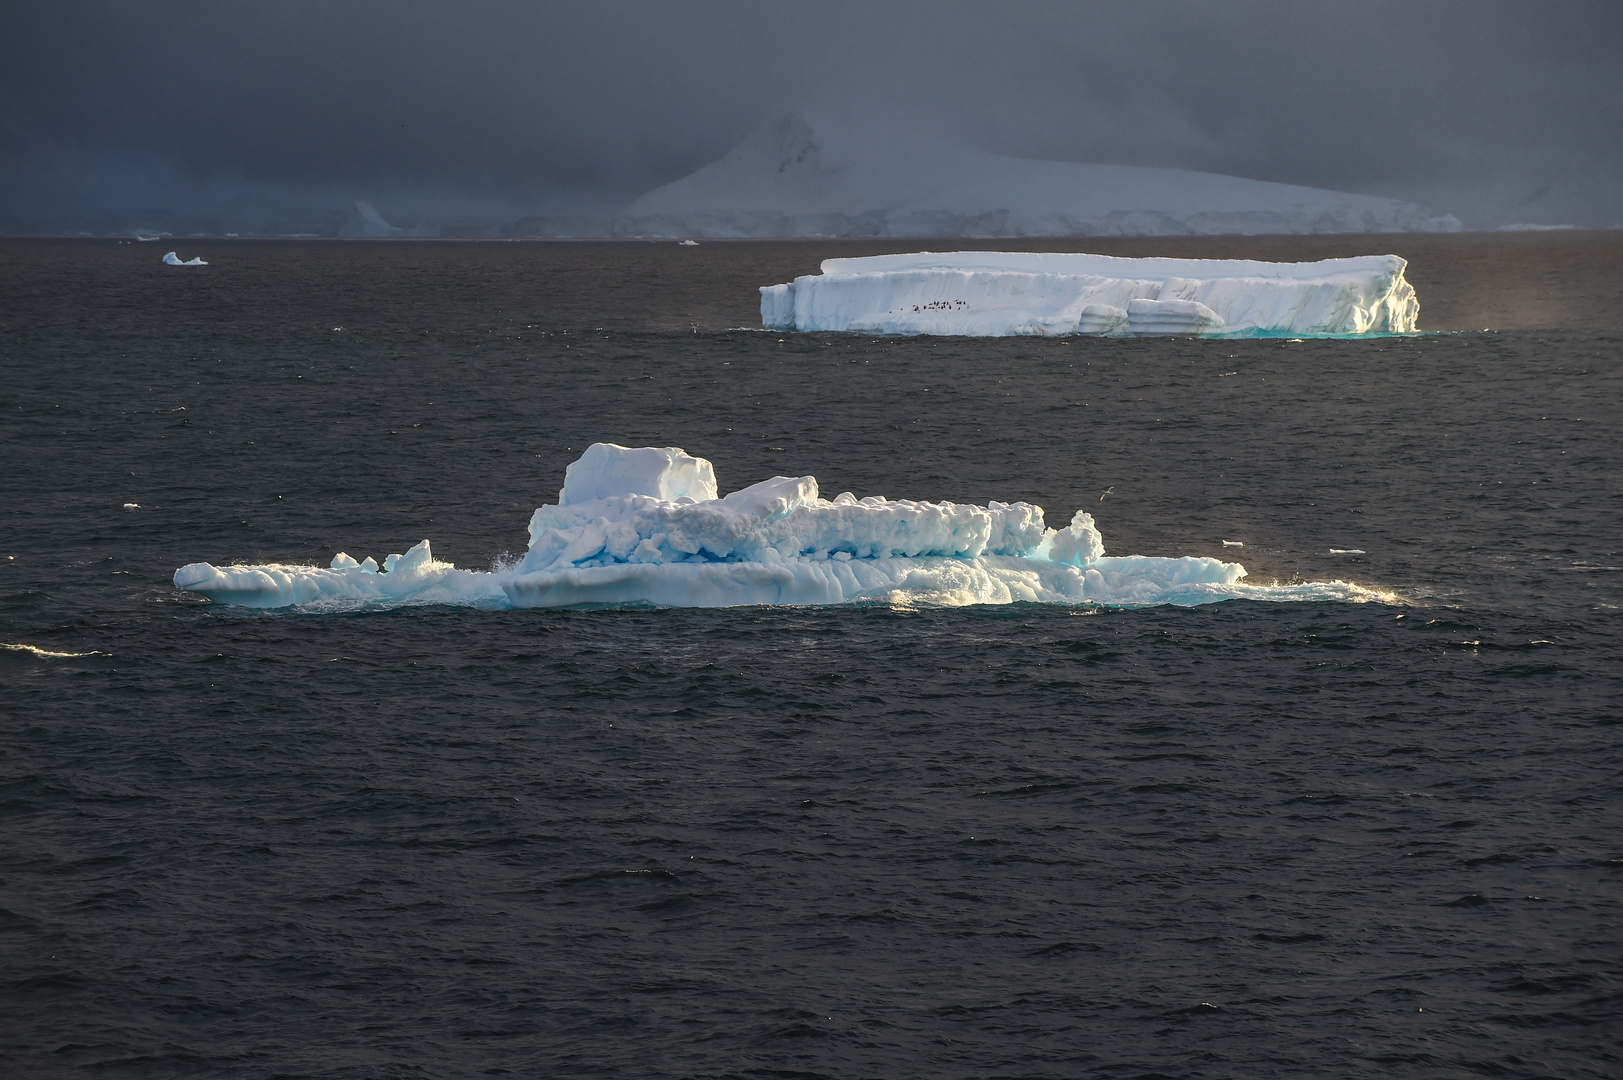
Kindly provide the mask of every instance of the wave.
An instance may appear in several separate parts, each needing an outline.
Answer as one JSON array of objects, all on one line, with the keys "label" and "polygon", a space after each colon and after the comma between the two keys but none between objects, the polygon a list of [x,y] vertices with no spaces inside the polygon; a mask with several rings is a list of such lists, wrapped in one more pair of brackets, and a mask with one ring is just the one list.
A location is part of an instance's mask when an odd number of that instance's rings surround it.
[{"label": "wave", "polygon": [[8,643],[0,642],[0,649],[11,651],[26,653],[38,659],[73,659],[99,655],[105,655],[97,651],[79,652],[55,651],[24,643]]}]

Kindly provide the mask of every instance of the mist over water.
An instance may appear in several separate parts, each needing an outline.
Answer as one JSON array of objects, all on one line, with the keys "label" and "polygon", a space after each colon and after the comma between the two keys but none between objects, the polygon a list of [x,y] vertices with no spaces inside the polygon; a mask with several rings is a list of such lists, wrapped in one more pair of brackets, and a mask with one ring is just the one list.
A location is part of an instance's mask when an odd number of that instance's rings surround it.
[{"label": "mist over water", "polygon": [[[755,289],[873,244],[175,243],[208,266],[163,266],[164,244],[0,243],[0,354],[7,370],[0,471],[0,831],[0,1066],[26,1076],[718,1075],[905,1076],[1608,1076],[1620,997],[1617,701],[1623,698],[1618,241],[1590,236],[1377,238],[1409,261],[1425,328],[1443,333],[1363,341],[897,339],[755,330]],[[1260,582],[1346,579],[1395,593],[1399,604],[1229,602],[1197,608],[738,609],[734,610],[253,612],[199,603],[169,586],[173,569],[193,560],[326,563],[335,550],[382,556],[431,535],[436,555],[477,570],[524,549],[524,523],[588,443],[679,446],[713,460],[722,491],[777,473],[815,472],[824,490],[975,502],[1023,497],[1059,523],[1088,508],[1112,551],[1236,559]],[[1084,244],[1107,253],[1306,259],[1371,250],[1369,237]]]}]

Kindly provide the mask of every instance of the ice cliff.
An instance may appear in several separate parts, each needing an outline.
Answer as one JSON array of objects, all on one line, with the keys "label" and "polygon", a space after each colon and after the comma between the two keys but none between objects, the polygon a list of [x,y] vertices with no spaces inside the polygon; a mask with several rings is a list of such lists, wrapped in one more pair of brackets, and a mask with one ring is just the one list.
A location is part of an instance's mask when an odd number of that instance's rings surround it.
[{"label": "ice cliff", "polygon": [[737,237],[990,236],[1348,233],[1457,230],[1459,221],[1401,201],[1187,170],[1045,161],[983,153],[915,140],[898,131],[883,136],[826,138],[798,116],[786,116],[762,128],[721,159],[634,201],[613,228],[621,236]]},{"label": "ice cliff", "polygon": [[820,274],[761,288],[762,325],[785,330],[844,330],[874,333],[985,336],[1055,336],[1062,335],[1319,336],[1414,332],[1419,308],[1414,290],[1404,278],[1405,260],[1389,255],[1295,263],[1114,257],[1088,254],[951,251],[823,260]]},{"label": "ice cliff", "polygon": [[1064,529],[1047,528],[1041,508],[1025,502],[971,505],[843,494],[825,500],[814,476],[774,477],[718,498],[712,464],[676,448],[631,448],[595,443],[568,471],[557,504],[543,505],[531,515],[528,552],[517,562],[488,573],[463,570],[434,559],[427,539],[379,564],[340,552],[326,568],[289,565],[228,566],[194,563],[175,571],[174,586],[222,603],[253,607],[387,605],[433,603],[498,607],[812,605],[855,603],[946,606],[1019,602],[1110,605],[1197,604],[1241,597],[1270,600],[1376,598],[1370,591],[1341,582],[1283,586],[1248,586],[1243,566],[1207,557],[1106,556],[1092,517],[1079,510]]}]

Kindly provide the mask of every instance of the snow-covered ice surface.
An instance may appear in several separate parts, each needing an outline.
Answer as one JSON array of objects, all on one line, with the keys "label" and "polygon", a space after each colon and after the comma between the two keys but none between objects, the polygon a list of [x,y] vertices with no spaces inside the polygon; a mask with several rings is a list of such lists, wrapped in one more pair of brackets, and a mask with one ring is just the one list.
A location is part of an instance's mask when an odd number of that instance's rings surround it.
[{"label": "snow-covered ice surface", "polygon": [[163,256],[162,260],[165,264],[175,266],[197,266],[208,265],[200,256],[194,257],[189,260],[181,260],[178,256],[177,252],[171,251]]},{"label": "snow-covered ice surface", "polygon": [[400,555],[390,555],[381,569],[371,557],[359,562],[341,551],[327,568],[279,564],[215,567],[207,563],[193,563],[176,571],[173,581],[177,588],[201,594],[216,602],[262,608],[313,605],[346,607],[362,604],[439,604],[507,606],[496,574],[460,570],[450,564],[434,560],[427,539]]},{"label": "snow-covered ice surface", "polygon": [[1022,602],[1121,606],[1192,605],[1231,599],[1365,601],[1390,597],[1343,581],[1268,586],[1246,584],[1244,567],[1207,557],[1107,556],[1092,516],[1079,510],[1064,529],[1047,528],[1041,508],[1024,502],[967,505],[853,496],[822,499],[814,476],[774,477],[718,498],[711,463],[677,448],[627,448],[599,442],[568,468],[559,501],[536,509],[529,524],[530,548],[518,563],[489,572],[466,571],[434,559],[427,539],[379,565],[340,552],[328,567],[187,565],[174,574],[174,586],[222,603],[261,608],[445,604],[496,607],[815,605],[858,603],[947,606]]},{"label": "snow-covered ice surface", "polygon": [[1402,201],[1187,170],[1035,160],[972,151],[910,139],[904,131],[878,137],[824,136],[799,116],[787,116],[758,130],[725,157],[632,202],[613,228],[617,235],[690,237],[933,236],[1023,237],[1028,236],[1345,233],[1459,230],[1460,221]]},{"label": "snow-covered ice surface", "polygon": [[1053,336],[1077,334],[1128,336],[1333,336],[1414,332],[1420,306],[1413,287],[1405,280],[1406,261],[1392,254],[1301,263],[1157,258],[1125,258],[1090,254],[967,251],[940,253],[927,252],[824,260],[819,274],[761,288],[762,325],[778,329],[977,336]]}]

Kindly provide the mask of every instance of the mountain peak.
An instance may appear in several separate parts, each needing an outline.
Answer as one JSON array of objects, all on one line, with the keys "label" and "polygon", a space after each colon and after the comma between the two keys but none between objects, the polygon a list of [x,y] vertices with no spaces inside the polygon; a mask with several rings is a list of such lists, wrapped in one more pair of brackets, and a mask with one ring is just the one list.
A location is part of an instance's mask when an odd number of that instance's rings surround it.
[{"label": "mountain peak", "polygon": [[732,237],[811,236],[1029,236],[1233,233],[1342,233],[1457,230],[1458,221],[1401,201],[1186,170],[1048,161],[983,153],[923,140],[904,130],[863,138],[841,130],[829,137],[797,114],[785,113],[756,129],[723,158],[637,199],[614,226],[616,235]]}]

